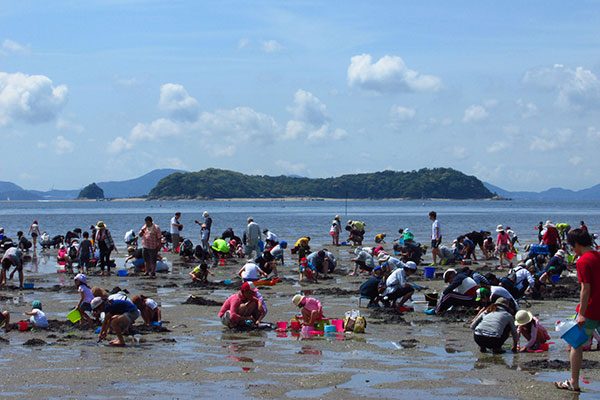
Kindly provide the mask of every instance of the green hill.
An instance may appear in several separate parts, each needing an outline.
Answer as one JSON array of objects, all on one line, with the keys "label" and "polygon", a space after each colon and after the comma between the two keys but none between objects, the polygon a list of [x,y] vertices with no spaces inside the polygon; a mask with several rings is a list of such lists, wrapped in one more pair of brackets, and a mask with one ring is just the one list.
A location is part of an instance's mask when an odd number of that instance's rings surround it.
[{"label": "green hill", "polygon": [[104,199],[104,193],[102,189],[96,183],[92,183],[82,189],[77,198],[78,199]]},{"label": "green hill", "polygon": [[174,173],[160,180],[156,186],[149,193],[150,198],[267,198],[294,197],[353,198],[365,199],[404,198],[418,199],[422,198],[477,199],[492,198],[493,194],[475,177],[466,175],[450,168],[423,169],[416,171],[404,172],[388,171],[348,175],[338,177],[313,179],[283,176],[253,176],[231,171],[211,168],[197,172],[183,173]]}]

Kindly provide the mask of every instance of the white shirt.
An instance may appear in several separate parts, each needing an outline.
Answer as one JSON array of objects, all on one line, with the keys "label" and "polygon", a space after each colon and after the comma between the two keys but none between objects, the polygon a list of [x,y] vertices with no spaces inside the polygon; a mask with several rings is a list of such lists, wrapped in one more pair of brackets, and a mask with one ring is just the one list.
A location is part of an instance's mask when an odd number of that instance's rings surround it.
[{"label": "white shirt", "polygon": [[147,298],[145,301],[146,306],[147,306],[152,310],[156,309],[158,306],[158,304],[153,299]]},{"label": "white shirt", "polygon": [[256,264],[252,262],[248,262],[248,263],[244,265],[244,269],[242,272],[242,279],[251,280],[258,280],[259,274],[259,268]]},{"label": "white shirt", "polygon": [[170,225],[171,226],[170,231],[171,234],[179,234],[180,231],[178,226],[176,226],[176,224],[178,225],[179,223],[179,221],[175,216],[171,218]]},{"label": "white shirt", "polygon": [[[437,219],[433,222],[432,227],[432,232],[431,239],[438,239],[441,235],[441,231],[439,228],[439,223]],[[437,236],[436,233],[436,227],[437,229]]]},{"label": "white shirt", "polygon": [[490,288],[491,296],[503,297],[511,301],[513,304],[515,311],[519,311],[519,307],[518,304],[510,293],[504,288],[500,286],[491,286]]},{"label": "white shirt", "polygon": [[279,242],[278,238],[275,234],[270,231],[267,231],[266,235],[265,240],[269,240],[275,242],[273,243],[277,243]]},{"label": "white shirt", "polygon": [[133,230],[127,231],[124,237],[124,241],[127,243],[133,240],[135,234]]},{"label": "white shirt", "polygon": [[31,316],[30,321],[34,326],[39,327],[48,327],[48,322],[45,313],[39,309],[35,308],[37,309],[32,309],[31,313],[32,312],[36,314]]}]

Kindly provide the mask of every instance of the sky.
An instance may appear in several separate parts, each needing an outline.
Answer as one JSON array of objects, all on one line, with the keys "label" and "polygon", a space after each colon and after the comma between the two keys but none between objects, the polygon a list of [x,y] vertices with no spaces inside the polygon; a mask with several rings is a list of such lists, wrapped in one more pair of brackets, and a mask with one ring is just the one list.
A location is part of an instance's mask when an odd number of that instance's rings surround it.
[{"label": "sky", "polygon": [[448,166],[508,190],[543,190],[553,187],[583,189],[600,183],[600,3],[552,1],[504,2],[478,1],[292,1],[184,1],[102,0],[39,2],[25,1],[0,1],[0,180],[11,181],[27,189],[76,189],[93,182],[132,179],[159,167],[196,171],[212,167],[254,174],[324,177],[385,170],[407,171]]}]

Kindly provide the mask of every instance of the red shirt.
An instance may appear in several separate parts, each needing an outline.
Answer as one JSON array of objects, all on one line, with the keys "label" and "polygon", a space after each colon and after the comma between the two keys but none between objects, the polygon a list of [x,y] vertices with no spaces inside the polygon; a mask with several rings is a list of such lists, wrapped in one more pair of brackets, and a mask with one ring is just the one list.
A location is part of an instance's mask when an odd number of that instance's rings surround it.
[{"label": "red shirt", "polygon": [[145,225],[143,225],[139,232],[139,235],[142,239],[142,247],[149,249],[157,249],[161,247],[161,233],[160,229],[157,225],[153,224],[150,228]]},{"label": "red shirt", "polygon": [[593,251],[588,251],[579,258],[576,265],[579,281],[581,283],[588,283],[591,287],[591,292],[587,307],[584,316],[589,319],[597,321],[600,321],[600,253]]},{"label": "red shirt", "polygon": [[560,243],[560,238],[559,233],[557,229],[549,226],[546,231],[542,239],[545,245],[555,245]]}]

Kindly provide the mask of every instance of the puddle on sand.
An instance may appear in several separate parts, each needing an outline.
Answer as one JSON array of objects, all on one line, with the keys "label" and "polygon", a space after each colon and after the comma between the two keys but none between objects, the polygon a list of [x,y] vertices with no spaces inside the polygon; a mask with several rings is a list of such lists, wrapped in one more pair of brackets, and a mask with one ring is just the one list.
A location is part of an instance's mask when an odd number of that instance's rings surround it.
[{"label": "puddle on sand", "polygon": [[[596,399],[600,398],[600,382],[592,380],[591,378],[586,377],[585,370],[582,370],[580,386],[582,391],[577,398],[581,400],[588,399]],[[554,388],[553,382],[558,381],[563,381],[571,376],[569,371],[562,371],[544,372],[546,371],[537,373],[534,379],[541,381],[548,382],[548,391],[555,390],[559,390]],[[559,392],[567,392],[562,390]]]},{"label": "puddle on sand", "polygon": [[326,394],[332,391],[334,388],[316,388],[314,389],[301,389],[288,391],[285,395],[290,398],[322,398]]},{"label": "puddle on sand", "polygon": [[[142,380],[135,382],[116,382],[112,384],[110,388],[99,389],[111,393],[116,389],[127,396],[127,398],[137,399],[146,394],[151,395],[153,399],[171,399],[175,397],[179,399],[197,399],[199,393],[218,393],[219,397],[224,398],[236,398],[255,399],[248,394],[245,388],[246,384],[240,381],[226,380],[220,380],[216,382],[179,382],[157,381]],[[126,397],[121,395],[120,398]]]}]

